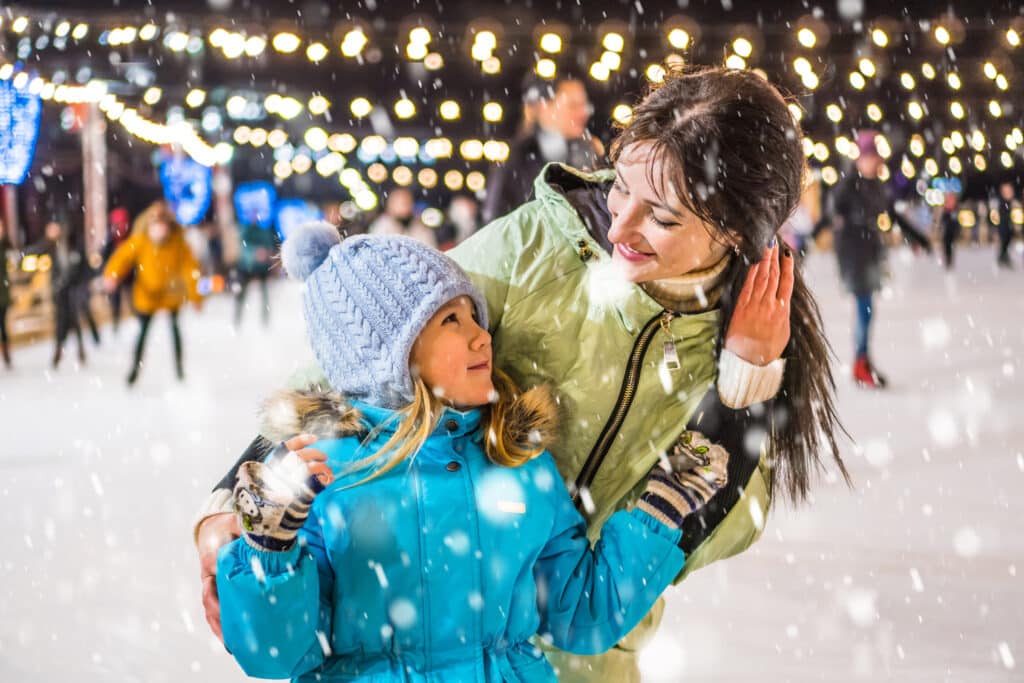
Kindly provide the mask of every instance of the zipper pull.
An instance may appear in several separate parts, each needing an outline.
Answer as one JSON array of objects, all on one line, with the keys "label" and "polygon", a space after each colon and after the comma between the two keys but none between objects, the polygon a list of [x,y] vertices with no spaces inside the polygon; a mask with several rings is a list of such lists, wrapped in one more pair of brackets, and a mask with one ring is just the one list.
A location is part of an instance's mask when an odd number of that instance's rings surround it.
[{"label": "zipper pull", "polygon": [[671,371],[680,370],[681,364],[676,346],[669,323],[674,317],[673,313],[666,312],[661,319],[660,324],[668,339],[663,344],[663,348],[664,362],[667,369]]}]

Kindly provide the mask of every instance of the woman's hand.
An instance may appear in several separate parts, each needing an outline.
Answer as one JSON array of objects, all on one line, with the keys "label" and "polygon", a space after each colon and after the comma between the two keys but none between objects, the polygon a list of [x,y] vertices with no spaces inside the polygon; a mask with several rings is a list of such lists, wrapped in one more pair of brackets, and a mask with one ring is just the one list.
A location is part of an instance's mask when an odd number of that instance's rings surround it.
[{"label": "woman's hand", "polygon": [[202,522],[198,531],[197,544],[199,550],[202,591],[202,602],[206,619],[213,633],[219,640],[223,641],[221,626],[219,598],[216,583],[217,560],[220,547],[238,538],[241,534],[236,515],[229,511],[208,517]]},{"label": "woman's hand", "polygon": [[740,292],[725,338],[725,348],[746,362],[761,366],[767,365],[780,357],[789,341],[791,302],[794,283],[794,258],[787,246],[781,256],[777,237],[774,246],[766,249],[762,260],[750,268],[743,287]]},{"label": "woman's hand", "polygon": [[[230,511],[208,517],[202,521],[197,531],[197,545],[199,553],[202,590],[202,601],[206,619],[214,635],[222,641],[219,599],[216,584],[217,559],[219,550],[222,546],[240,537],[242,532],[236,514]],[[328,485],[334,477],[326,461],[327,455],[317,449],[309,448],[318,438],[312,435],[299,435],[288,440],[283,443],[285,449],[293,452],[306,462],[310,474],[318,478],[323,485]]]}]

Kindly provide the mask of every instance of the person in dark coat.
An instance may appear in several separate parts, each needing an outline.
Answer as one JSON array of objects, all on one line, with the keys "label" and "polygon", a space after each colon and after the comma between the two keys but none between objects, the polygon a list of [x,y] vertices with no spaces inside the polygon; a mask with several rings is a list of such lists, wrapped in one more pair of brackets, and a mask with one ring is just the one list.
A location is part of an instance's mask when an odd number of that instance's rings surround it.
[{"label": "person in dark coat", "polygon": [[85,363],[85,351],[79,319],[79,301],[76,295],[84,279],[88,277],[88,264],[82,250],[72,244],[61,223],[52,219],[45,227],[44,239],[27,248],[25,253],[30,255],[47,256],[50,262],[50,281],[55,313],[55,348],[52,363],[54,369],[58,367],[62,358],[63,346],[70,332],[74,331],[78,345],[78,357],[80,362]]},{"label": "person in dark coat", "polygon": [[243,225],[241,231],[241,251],[237,265],[238,289],[236,296],[235,315],[234,321],[236,327],[240,326],[248,288],[252,280],[258,280],[260,284],[262,300],[261,318],[264,325],[269,324],[269,304],[268,281],[273,263],[272,259],[277,249],[276,235],[271,227],[263,227],[257,224]]},{"label": "person in dark coat", "polygon": [[1010,182],[1003,182],[1000,186],[999,206],[997,210],[999,219],[998,229],[999,247],[997,262],[1000,267],[1008,268],[1012,267],[1009,256],[1009,248],[1014,232],[1014,226],[1012,220],[1012,208],[1014,197],[1014,185]]},{"label": "person in dark coat", "polygon": [[[102,260],[104,267],[121,243],[126,240],[130,233],[131,223],[127,208],[118,207],[110,211],[108,239],[101,252]],[[120,282],[115,290],[108,295],[112,316],[114,331],[118,329],[120,321],[125,292],[129,291],[134,281],[134,273],[130,273]]]},{"label": "person in dark coat", "polygon": [[957,195],[952,192],[946,192],[944,200],[943,211],[940,218],[940,222],[944,255],[944,264],[947,270],[952,270],[954,262],[954,251],[955,243],[959,239],[962,227],[957,214],[959,205]]},{"label": "person in dark coat", "polygon": [[895,221],[900,227],[905,240],[929,252],[931,247],[926,237],[897,212],[889,188],[878,176],[884,161],[877,148],[875,131],[866,130],[858,132],[857,141],[859,153],[854,171],[847,174],[834,190],[831,222],[834,233],[834,247],[842,279],[847,289],[856,299],[857,319],[855,329],[856,356],[853,368],[853,378],[859,385],[870,388],[886,387],[886,380],[874,367],[869,354],[870,331],[874,313],[873,294],[881,288],[885,263],[885,247],[880,233]]},{"label": "person in dark coat", "polygon": [[6,233],[2,230],[3,226],[0,223],[0,355],[6,368],[11,368],[8,333],[6,321],[8,308],[11,302],[10,293],[10,278],[8,274],[8,264],[7,255],[12,247]]},{"label": "person in dark coat", "polygon": [[545,164],[554,160],[582,170],[594,170],[599,162],[598,146],[588,133],[587,126],[592,110],[583,82],[570,75],[561,75],[550,82],[532,74],[523,83],[523,106],[530,109],[535,123],[512,142],[508,159],[491,170],[486,185],[486,197],[482,211],[483,224],[488,223],[525,203],[532,195],[533,184]]}]

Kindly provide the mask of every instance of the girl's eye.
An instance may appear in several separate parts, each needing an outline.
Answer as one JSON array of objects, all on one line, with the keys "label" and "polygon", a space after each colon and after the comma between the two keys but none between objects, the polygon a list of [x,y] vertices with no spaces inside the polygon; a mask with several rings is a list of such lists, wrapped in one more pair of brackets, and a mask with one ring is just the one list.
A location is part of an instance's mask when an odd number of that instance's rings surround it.
[{"label": "girl's eye", "polygon": [[443,319],[442,324],[456,323],[458,322],[458,318],[456,313],[451,313]]},{"label": "girl's eye", "polygon": [[626,196],[629,194],[625,187],[621,184],[618,178],[616,177],[613,182],[613,189],[618,192]]},{"label": "girl's eye", "polygon": [[664,222],[660,220],[656,217],[652,215],[651,218],[653,222],[662,228],[668,229],[674,226],[676,224],[673,222]]}]

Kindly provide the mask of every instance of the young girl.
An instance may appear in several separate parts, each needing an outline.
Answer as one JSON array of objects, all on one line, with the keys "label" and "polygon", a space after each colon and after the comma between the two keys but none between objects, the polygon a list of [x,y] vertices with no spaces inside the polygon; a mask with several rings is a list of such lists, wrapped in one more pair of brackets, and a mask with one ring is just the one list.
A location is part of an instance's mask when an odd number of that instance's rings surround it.
[{"label": "young girl", "polygon": [[248,675],[309,681],[555,681],[554,670],[530,640],[535,634],[562,649],[585,654],[607,650],[642,618],[683,567],[680,526],[725,484],[727,453],[695,434],[690,456],[703,467],[679,473],[654,467],[637,508],[612,515],[594,549],[546,446],[554,426],[554,406],[542,387],[518,396],[509,379],[493,368],[485,299],[453,261],[410,238],[359,236],[341,242],[330,224],[313,224],[288,237],[282,255],[287,273],[304,281],[304,311],[313,352],[336,394],[307,391],[278,397],[266,411],[282,435],[311,430],[330,437],[316,444],[328,461],[309,465],[294,453],[241,465],[233,496],[244,536],[221,550],[218,569],[224,642]]}]

